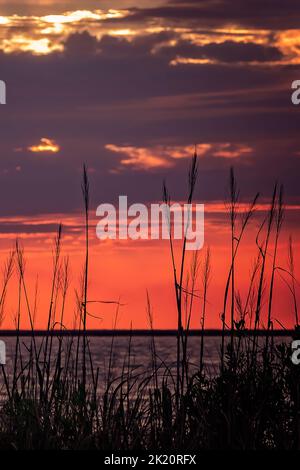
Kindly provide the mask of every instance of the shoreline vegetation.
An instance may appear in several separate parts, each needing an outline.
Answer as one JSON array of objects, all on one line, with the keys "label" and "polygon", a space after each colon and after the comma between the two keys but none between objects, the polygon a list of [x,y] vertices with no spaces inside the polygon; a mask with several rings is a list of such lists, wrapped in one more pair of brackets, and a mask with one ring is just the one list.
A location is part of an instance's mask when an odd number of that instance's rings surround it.
[{"label": "shoreline vegetation", "polygon": [[[55,241],[47,327],[40,342],[35,339],[42,332],[35,329],[36,301],[32,306],[26,282],[25,255],[19,241],[5,263],[0,301],[0,318],[4,315],[7,287],[13,275],[18,279],[16,326],[12,371],[1,365],[0,449],[95,449],[105,451],[195,451],[216,449],[253,450],[271,449],[300,450],[300,367],[291,362],[291,345],[283,343],[277,344],[274,340],[275,335],[300,336],[297,297],[298,288],[292,237],[288,243],[288,267],[278,266],[278,246],[284,215],[283,188],[275,184],[269,210],[259,228],[256,239],[257,256],[253,265],[247,294],[243,298],[237,288],[237,267],[241,242],[255,211],[259,195],[255,195],[245,212],[238,211],[240,195],[233,170],[230,171],[229,200],[226,204],[231,234],[230,250],[231,260],[224,290],[223,310],[220,316],[220,359],[217,374],[211,375],[204,361],[205,338],[209,333],[205,326],[210,284],[212,276],[210,247],[195,253],[191,260],[187,257],[185,237],[179,253],[170,235],[170,249],[177,317],[177,329],[172,331],[176,342],[175,366],[171,369],[158,354],[151,301],[147,292],[146,303],[149,327],[149,351],[151,366],[146,370],[135,366],[132,354],[132,337],[136,332],[130,330],[122,364],[115,364],[114,355],[120,303],[115,300],[115,323],[110,335],[110,353],[101,394],[99,388],[99,368],[95,365],[89,344],[89,269],[91,260],[89,233],[90,192],[87,169],[84,165],[82,186],[85,227],[85,255],[81,286],[77,294],[73,332],[64,328],[65,304],[69,286],[69,260],[61,257],[63,227],[59,226]],[[286,284],[290,293],[295,329],[277,331],[273,326],[281,321],[273,317],[273,300],[278,276]],[[200,349],[196,373],[189,361],[189,338],[196,333],[190,328],[193,315],[198,317]],[[192,203],[198,174],[198,159],[195,151],[189,170],[187,204]],[[25,333],[20,327],[23,315],[30,320],[29,340],[26,345],[21,341]],[[169,205],[171,198],[164,182],[162,199]],[[266,311],[267,321],[263,329],[262,311]],[[58,346],[54,347],[53,336],[57,336]]]}]

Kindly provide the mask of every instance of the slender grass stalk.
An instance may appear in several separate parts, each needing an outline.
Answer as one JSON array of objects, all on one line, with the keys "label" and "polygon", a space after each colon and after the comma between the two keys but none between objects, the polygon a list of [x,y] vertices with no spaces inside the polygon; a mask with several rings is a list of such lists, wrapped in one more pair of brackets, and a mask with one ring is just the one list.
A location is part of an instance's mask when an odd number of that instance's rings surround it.
[{"label": "slender grass stalk", "polygon": [[[16,318],[16,337],[15,350],[14,357],[13,378],[13,388],[12,393],[14,394],[16,388],[17,382],[18,361],[19,357],[20,349],[20,339],[19,332],[20,334],[21,312],[21,297],[22,293],[21,284],[21,278],[19,274],[18,285],[18,308]],[[20,355],[20,360],[21,358],[21,353]],[[22,368],[22,363],[21,366]]]},{"label": "slender grass stalk", "polygon": [[[177,269],[175,259],[174,248],[172,236],[171,223],[171,219],[167,220],[169,231],[169,238],[171,257],[173,273],[174,285],[174,289],[176,302],[177,312],[177,341],[176,364],[176,404],[177,410],[179,407],[180,381],[180,373],[181,351],[181,334],[182,328],[181,311],[181,307],[179,293],[179,284],[177,278]],[[165,182],[163,184],[163,199],[166,205],[170,207],[170,196],[167,189]]]},{"label": "slender grass stalk", "polygon": [[152,367],[152,371],[154,379],[154,385],[156,390],[160,389],[159,388],[158,383],[158,378],[157,373],[158,369],[157,364],[157,358],[156,347],[155,338],[153,332],[154,327],[153,312],[150,300],[150,298],[148,290],[146,292],[146,305],[148,321],[151,332],[152,332],[150,345],[151,355]]},{"label": "slender grass stalk", "polygon": [[[275,216],[275,237],[273,257],[272,264],[271,278],[270,283],[270,287],[268,299],[269,299],[268,304],[267,332],[269,332],[271,328],[272,314],[273,298],[274,286],[276,267],[277,256],[279,237],[282,225],[283,219],[284,210],[283,205],[283,187],[281,184],[279,191],[278,199]],[[266,338],[266,354],[268,354],[269,334],[267,333]]]},{"label": "slender grass stalk", "polygon": [[[174,253],[174,249],[171,231],[171,219],[168,220],[169,232],[169,237],[173,270],[174,284],[176,300],[177,312],[177,353],[176,368],[177,372],[176,377],[176,393],[177,409],[179,409],[180,397],[182,395],[184,386],[182,378],[184,375],[184,366],[181,351],[181,345],[183,342],[183,322],[182,301],[184,274],[185,270],[186,244],[187,240],[186,236],[190,221],[189,219],[184,229],[183,243],[181,250],[181,260],[179,266],[179,276],[177,275],[177,271]],[[190,167],[188,178],[188,192],[187,203],[191,205],[193,198],[198,172],[198,165],[196,149],[195,150]],[[170,197],[164,182],[163,189],[163,198],[166,205],[170,206]]]},{"label": "slender grass stalk", "polygon": [[87,309],[88,287],[89,256],[89,205],[90,197],[89,188],[89,184],[86,165],[84,165],[83,170],[82,195],[83,194],[85,217],[85,261],[84,276],[83,299],[83,353],[82,376],[82,380],[83,390],[85,394],[86,388],[86,354],[87,340],[86,335],[87,323]]},{"label": "slender grass stalk", "polygon": [[293,250],[293,240],[291,236],[290,235],[289,240],[288,257],[289,271],[291,275],[291,290],[293,301],[293,307],[295,319],[295,328],[299,328],[299,322],[298,309],[295,280],[296,280],[295,273],[294,251]]},{"label": "slender grass stalk", "polygon": [[211,274],[211,259],[210,248],[208,247],[206,251],[202,272],[202,282],[203,294],[202,313],[200,325],[202,334],[200,340],[201,340],[200,345],[200,375],[202,375],[204,363],[203,359],[204,357],[204,339],[205,321],[206,315],[207,297]]},{"label": "slender grass stalk", "polygon": [[48,346],[49,348],[49,340],[52,341],[49,337],[49,332],[51,327],[53,316],[53,309],[55,293],[57,276],[59,268],[60,253],[61,247],[62,226],[61,223],[58,227],[57,235],[55,241],[55,245],[53,257],[53,272],[51,288],[50,300],[47,323],[45,345],[44,349],[43,374],[43,381],[46,377],[46,390],[48,389],[49,375],[49,368],[47,369],[47,365],[49,366],[49,361],[46,360],[49,355]]},{"label": "slender grass stalk", "polygon": [[231,347],[230,351],[232,360],[234,353],[234,324],[235,302],[235,255],[236,233],[236,225],[237,211],[237,207],[239,196],[239,189],[238,191],[234,172],[232,167],[230,170],[230,207],[229,212],[230,216],[231,238],[231,314],[230,318],[231,332]]},{"label": "slender grass stalk", "polygon": [[41,395],[43,392],[42,382],[43,380],[43,375],[41,370],[39,366],[39,355],[35,337],[34,332],[34,323],[29,300],[25,278],[25,264],[24,255],[23,251],[20,246],[18,240],[16,242],[16,249],[15,249],[17,261],[17,265],[24,295],[25,302],[29,320],[31,332],[31,336],[34,350],[35,357],[37,369],[39,377],[41,391]]},{"label": "slender grass stalk", "polygon": [[[271,204],[267,218],[263,222],[256,237],[256,241],[262,261],[260,270],[259,283],[257,293],[257,299],[255,315],[254,329],[253,354],[253,359],[256,355],[257,343],[257,337],[256,332],[259,327],[263,295],[264,291],[265,274],[266,268],[267,257],[271,235],[273,227],[274,220],[276,208],[277,182],[274,187],[272,199]],[[261,245],[259,242],[259,237],[261,232],[263,228],[267,222],[267,226],[266,235],[264,241]]]},{"label": "slender grass stalk", "polygon": [[[5,263],[3,271],[3,280],[2,287],[0,295],[0,326],[4,318],[4,308],[7,291],[9,281],[10,281],[13,272],[14,262],[14,258],[15,254],[14,251],[11,251]],[[4,380],[6,391],[9,398],[11,397],[9,385],[4,365],[1,363],[1,368]]]},{"label": "slender grass stalk", "polygon": [[[249,222],[255,211],[256,205],[259,197],[259,193],[256,194],[242,218],[241,223],[241,228],[237,237],[235,234],[235,230],[237,214],[239,194],[233,170],[231,168],[230,175],[230,197],[231,201],[229,205],[229,210],[231,230],[231,263],[227,278],[224,292],[223,311],[221,315],[222,323],[221,352],[221,371],[224,367],[225,341],[226,315],[230,286],[233,294],[235,282],[232,279],[232,274],[234,270],[234,264],[238,254],[240,244]],[[231,337],[233,337],[234,321],[234,300],[231,304]],[[233,344],[231,350],[233,352]]]},{"label": "slender grass stalk", "polygon": [[191,281],[191,288],[189,289],[187,284],[187,289],[185,293],[186,295],[186,312],[187,312],[185,325],[185,329],[183,337],[183,368],[185,376],[186,377],[182,376],[182,382],[185,378],[186,385],[188,386],[189,372],[189,367],[187,355],[188,345],[189,333],[191,322],[194,303],[194,300],[197,295],[195,291],[195,288],[197,281],[199,266],[199,262],[198,257],[199,253],[197,250],[192,257],[191,266],[191,275],[190,273]]}]

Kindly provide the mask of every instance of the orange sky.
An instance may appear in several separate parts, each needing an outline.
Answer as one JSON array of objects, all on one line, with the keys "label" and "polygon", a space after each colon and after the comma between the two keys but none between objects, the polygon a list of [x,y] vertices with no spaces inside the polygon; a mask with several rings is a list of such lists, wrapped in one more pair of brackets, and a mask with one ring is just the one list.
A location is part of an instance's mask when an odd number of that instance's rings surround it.
[{"label": "orange sky", "polygon": [[[154,328],[176,328],[176,313],[172,278],[171,261],[168,241],[132,241],[98,241],[95,232],[95,219],[92,215],[92,224],[90,232],[90,242],[91,246],[90,265],[89,300],[94,301],[116,301],[120,298],[121,305],[118,322],[118,328],[130,328],[131,322],[133,328],[144,328],[148,326],[146,307],[146,289],[149,292],[154,314]],[[206,246],[210,245],[212,258],[212,274],[208,297],[207,327],[220,328],[219,316],[222,306],[226,274],[230,263],[230,234],[223,215],[220,211],[223,207],[222,203],[211,204],[206,206],[205,239],[205,247],[200,251],[200,268]],[[35,288],[38,279],[38,286],[36,328],[44,328],[46,324],[51,286],[52,258],[51,252],[55,233],[20,234],[20,242],[25,251],[26,265],[25,275],[32,309],[35,302]],[[76,227],[73,233],[67,232],[63,237],[62,261],[68,255],[70,259],[70,282],[66,305],[65,323],[69,328],[74,325],[75,289],[79,288],[84,256],[83,246],[84,238],[81,216],[65,216],[61,214],[52,218]],[[259,222],[257,215],[251,222],[244,240],[241,245],[236,270],[237,288],[245,299],[253,262],[257,254],[255,243],[255,236]],[[286,285],[277,273],[275,280],[275,290],[273,316],[275,327],[280,325],[274,319],[280,320],[286,327],[294,326],[294,319],[291,311],[292,301]],[[290,223],[295,210],[299,217],[299,208],[286,210],[285,224],[281,235],[277,265],[283,268],[287,268],[287,255],[288,235],[293,231],[295,253],[297,266],[299,247],[299,230],[295,230]],[[89,317],[88,328],[112,328],[116,305],[91,303],[88,309],[93,317]],[[17,285],[16,273],[11,281],[2,327],[11,328],[17,308]],[[198,327],[201,303],[195,300],[192,327]],[[23,295],[21,327],[25,328],[30,327]],[[13,243],[13,235],[5,237],[2,233],[2,245],[7,247]],[[41,217],[36,219],[27,218],[25,223],[33,225],[40,222]],[[202,295],[201,275],[197,281],[197,295]],[[56,318],[60,316],[61,297],[59,293]],[[2,250],[1,260],[4,260],[6,250]],[[43,219],[45,224],[52,220],[49,217]],[[178,241],[176,251],[178,257],[180,246]],[[270,254],[268,262],[269,268],[272,261]],[[260,209],[265,209],[267,205],[263,204]],[[266,280],[266,293],[269,286]]]}]

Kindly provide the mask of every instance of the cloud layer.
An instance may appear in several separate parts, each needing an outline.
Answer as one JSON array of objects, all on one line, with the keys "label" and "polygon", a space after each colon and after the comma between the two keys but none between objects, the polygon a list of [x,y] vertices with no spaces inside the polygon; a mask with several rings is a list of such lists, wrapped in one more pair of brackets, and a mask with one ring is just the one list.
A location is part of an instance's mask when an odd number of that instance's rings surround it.
[{"label": "cloud layer", "polygon": [[286,187],[286,198],[294,203],[300,200],[298,176],[300,168],[298,131],[299,127],[299,109],[291,104],[291,82],[299,78],[300,36],[297,29],[300,9],[296,1],[279,2],[227,1],[171,1],[165,2],[112,2],[76,1],[4,2],[0,19],[0,62],[1,78],[7,82],[8,104],[0,108],[1,126],[0,198],[6,203],[1,205],[0,215],[57,212],[57,207],[70,213],[80,207],[80,176],[83,160],[88,164],[94,191],[94,203],[112,200],[123,192],[133,199],[149,201],[160,197],[162,180],[167,177],[176,197],[182,197],[188,158],[197,144],[200,157],[201,186],[197,194],[199,198],[218,200],[224,197],[229,166],[234,164],[246,199],[258,188],[268,195],[275,179],[281,178]]}]

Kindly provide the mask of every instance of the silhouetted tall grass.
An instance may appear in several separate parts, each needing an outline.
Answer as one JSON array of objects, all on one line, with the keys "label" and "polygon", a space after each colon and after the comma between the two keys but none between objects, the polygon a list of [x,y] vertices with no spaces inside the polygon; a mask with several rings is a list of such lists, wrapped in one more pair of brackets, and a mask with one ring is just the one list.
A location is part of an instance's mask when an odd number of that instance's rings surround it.
[{"label": "silhouetted tall grass", "polygon": [[[282,188],[275,185],[270,208],[258,231],[256,239],[257,256],[252,269],[247,293],[243,300],[236,286],[236,267],[241,241],[257,206],[258,193],[244,214],[239,211],[239,191],[233,169],[230,173],[230,199],[227,205],[231,232],[230,243],[231,261],[225,284],[221,324],[220,367],[212,376],[204,361],[205,329],[210,283],[212,276],[210,247],[192,257],[191,266],[187,266],[186,235],[183,240],[177,265],[176,248],[170,232],[170,249],[177,314],[177,351],[175,371],[158,355],[154,333],[150,340],[151,367],[147,371],[134,367],[132,360],[132,339],[129,333],[128,348],[122,365],[118,364],[119,376],[114,373],[115,339],[112,335],[107,373],[104,382],[99,387],[99,368],[95,369],[88,336],[88,310],[89,252],[89,229],[90,191],[86,167],[84,167],[82,188],[84,204],[85,242],[85,258],[81,289],[78,293],[74,325],[79,331],[78,337],[57,337],[58,347],[54,355],[53,336],[47,333],[40,343],[34,334],[36,306],[32,310],[28,296],[24,253],[18,242],[5,263],[0,301],[0,320],[3,315],[8,284],[15,269],[18,279],[15,348],[11,375],[2,365],[4,392],[0,406],[0,448],[23,449],[175,450],[226,449],[300,449],[300,367],[292,365],[290,347],[284,344],[275,345],[271,333],[273,326],[273,301],[277,275],[283,279],[291,292],[295,322],[295,335],[299,334],[296,275],[292,238],[288,245],[288,268],[279,267],[277,260],[278,246],[284,211]],[[69,260],[60,258],[63,227],[59,226],[53,252],[53,271],[46,332],[64,329],[65,303],[69,285]],[[197,372],[189,365],[188,344],[192,315],[198,315],[200,350]],[[20,339],[21,305],[25,305],[32,334],[25,352]],[[192,203],[195,192],[198,170],[197,156],[195,151],[189,172],[187,202]],[[258,331],[261,326],[262,303],[267,304],[267,324],[265,341],[259,341]],[[150,297],[147,291],[146,307],[150,330],[154,329],[153,313]],[[164,183],[163,196],[165,204],[170,205],[171,197]],[[114,328],[117,329],[120,301],[113,302],[116,307]],[[254,330],[254,337],[246,335],[246,325]],[[271,261],[271,276],[267,276],[266,264]],[[230,334],[227,342],[225,334],[228,330]]]}]

